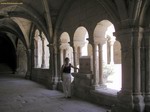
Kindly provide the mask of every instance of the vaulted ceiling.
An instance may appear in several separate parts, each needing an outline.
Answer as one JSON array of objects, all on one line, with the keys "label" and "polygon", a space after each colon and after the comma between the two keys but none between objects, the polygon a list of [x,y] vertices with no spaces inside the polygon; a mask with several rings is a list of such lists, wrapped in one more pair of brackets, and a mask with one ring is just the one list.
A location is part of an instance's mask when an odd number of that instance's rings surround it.
[{"label": "vaulted ceiling", "polygon": [[[7,32],[11,33],[17,37],[18,37],[24,42],[26,47],[30,47],[30,36],[33,26],[35,26],[39,29],[44,32],[48,38],[49,36],[48,41],[52,43],[55,30],[58,29],[64,18],[72,5],[73,4],[76,4],[76,5],[77,6],[91,0],[80,0],[79,4],[74,0],[0,0],[0,28],[1,28],[0,32],[6,33],[7,35]],[[121,25],[125,27],[129,21],[125,21],[130,19],[130,20],[134,21],[144,9],[140,8],[143,6],[143,7],[147,7],[150,5],[146,5],[144,4],[148,4],[149,0],[95,0],[99,5],[100,3],[100,7],[103,7],[108,14],[117,21],[123,21],[125,22]]]}]

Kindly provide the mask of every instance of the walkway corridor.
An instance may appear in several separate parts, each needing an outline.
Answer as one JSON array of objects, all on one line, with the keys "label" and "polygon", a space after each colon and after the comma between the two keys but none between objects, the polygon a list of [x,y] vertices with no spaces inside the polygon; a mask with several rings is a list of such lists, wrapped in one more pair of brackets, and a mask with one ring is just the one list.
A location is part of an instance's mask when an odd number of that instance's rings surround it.
[{"label": "walkway corridor", "polygon": [[8,77],[0,76],[0,112],[106,112],[106,109],[105,109],[93,104],[73,98],[71,99],[66,99],[64,98],[62,93],[58,91],[53,90],[49,90],[45,88],[45,87],[41,85],[36,83],[29,80],[26,80],[22,78]]}]

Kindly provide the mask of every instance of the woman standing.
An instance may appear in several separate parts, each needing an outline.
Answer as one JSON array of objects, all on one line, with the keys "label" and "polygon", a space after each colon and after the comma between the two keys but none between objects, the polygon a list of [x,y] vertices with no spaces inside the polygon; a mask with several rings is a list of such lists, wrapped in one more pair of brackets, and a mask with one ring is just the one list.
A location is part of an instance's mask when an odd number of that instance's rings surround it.
[{"label": "woman standing", "polygon": [[72,66],[74,65],[70,65],[72,64],[68,62],[70,61],[68,57],[66,57],[64,61],[64,63],[61,68],[61,78],[63,82],[62,83],[63,87],[63,91],[64,93],[66,98],[71,98],[71,84],[73,80],[73,76],[71,74],[71,67],[77,69],[79,68]]}]

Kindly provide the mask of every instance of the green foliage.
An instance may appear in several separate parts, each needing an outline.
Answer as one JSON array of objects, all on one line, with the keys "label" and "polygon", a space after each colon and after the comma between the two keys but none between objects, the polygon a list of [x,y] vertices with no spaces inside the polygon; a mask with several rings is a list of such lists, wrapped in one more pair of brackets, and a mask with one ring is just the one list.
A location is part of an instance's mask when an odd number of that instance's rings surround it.
[{"label": "green foliage", "polygon": [[106,83],[107,79],[109,76],[114,74],[114,65],[110,64],[107,64],[103,65],[103,78]]}]

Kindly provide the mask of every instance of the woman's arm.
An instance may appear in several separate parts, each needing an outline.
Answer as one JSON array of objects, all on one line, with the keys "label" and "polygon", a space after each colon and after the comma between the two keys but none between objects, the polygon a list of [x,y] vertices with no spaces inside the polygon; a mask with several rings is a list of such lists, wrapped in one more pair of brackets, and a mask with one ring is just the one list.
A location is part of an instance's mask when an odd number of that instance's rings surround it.
[{"label": "woman's arm", "polygon": [[71,67],[75,69],[80,69],[76,67],[71,64],[70,65]]}]

